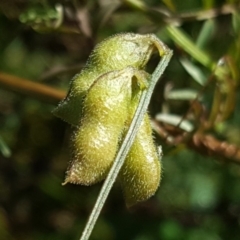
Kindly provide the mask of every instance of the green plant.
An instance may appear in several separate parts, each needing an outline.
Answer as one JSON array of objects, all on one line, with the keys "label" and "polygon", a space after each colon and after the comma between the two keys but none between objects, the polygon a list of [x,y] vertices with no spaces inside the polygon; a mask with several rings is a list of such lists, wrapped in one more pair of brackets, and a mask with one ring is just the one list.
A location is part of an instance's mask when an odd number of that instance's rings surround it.
[{"label": "green plant", "polygon": [[[113,184],[121,168],[120,179],[128,206],[147,199],[154,194],[158,187],[161,178],[160,159],[152,139],[152,133],[148,115],[145,112],[155,85],[171,58],[172,53],[164,44],[153,35],[141,35],[130,33],[114,35],[98,45],[90,56],[87,66],[83,71],[73,79],[68,95],[59,105],[54,113],[63,119],[77,126],[72,139],[73,158],[70,164],[64,184],[69,182],[86,185],[90,185],[102,180],[109,174],[103,187],[96,204],[97,210],[93,209],[93,220],[90,219],[81,238],[87,240],[98,216],[95,212],[99,212],[101,208],[98,204],[99,200],[103,206],[104,200],[102,196],[106,196],[110,190],[110,177]],[[158,50],[162,59],[153,78],[143,70],[155,48]],[[125,154],[121,153],[125,147]],[[113,163],[119,164],[118,168]],[[106,190],[104,186],[109,186]],[[114,175],[110,176],[112,171]]]},{"label": "green plant", "polygon": [[[129,210],[125,208],[123,194],[117,182],[91,235],[91,240],[154,239],[230,239],[237,240],[240,233],[238,222],[239,218],[240,181],[239,174],[240,153],[239,126],[240,119],[239,76],[240,47],[239,14],[240,6],[238,0],[208,0],[187,1],[165,0],[161,1],[121,0],[58,1],[38,0],[0,1],[0,107],[0,226],[0,234],[3,239],[35,239],[68,240],[77,238],[91,210],[102,183],[89,187],[71,184],[61,187],[70,154],[68,151],[69,133],[78,131],[77,126],[67,124],[50,114],[54,106],[66,96],[66,90],[73,75],[80,72],[95,45],[115,33],[130,32],[142,34],[153,33],[174,51],[174,55],[160,82],[156,86],[148,110],[155,143],[162,146],[164,154],[161,163],[161,186],[151,199],[135,205]],[[153,55],[144,71],[151,73],[157,64],[159,58]],[[145,90],[143,85],[134,77],[133,85],[139,94]],[[122,142],[132,118],[130,110],[125,127],[121,136]],[[102,202],[98,201],[94,212]],[[137,143],[138,133],[135,139],[133,144]],[[117,151],[121,149],[119,140]]]}]

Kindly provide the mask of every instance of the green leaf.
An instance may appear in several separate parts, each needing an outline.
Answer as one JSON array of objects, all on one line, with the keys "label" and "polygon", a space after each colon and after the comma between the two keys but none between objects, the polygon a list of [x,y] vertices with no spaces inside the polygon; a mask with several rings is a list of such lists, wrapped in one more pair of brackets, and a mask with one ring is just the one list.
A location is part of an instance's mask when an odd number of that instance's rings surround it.
[{"label": "green leaf", "polygon": [[232,24],[234,31],[237,35],[239,35],[240,29],[240,13],[236,12],[232,14]]},{"label": "green leaf", "polygon": [[190,61],[186,58],[182,58],[181,57],[180,62],[184,68],[194,80],[198,83],[203,86],[206,82],[207,78],[200,68],[195,65]]},{"label": "green leaf", "polygon": [[216,64],[212,61],[211,57],[205,52],[198,48],[194,42],[182,29],[172,26],[167,26],[167,28],[166,28],[169,35],[176,44],[177,44],[185,51],[191,56],[203,65],[211,70],[214,69]]},{"label": "green leaf", "polygon": [[11,156],[11,150],[10,149],[4,141],[0,135],[0,152],[1,152],[3,156],[7,158]]},{"label": "green leaf", "polygon": [[200,48],[201,49],[205,48],[204,47],[209,41],[213,35],[213,34],[215,30],[215,21],[212,19],[208,19],[210,20],[205,21],[199,34],[196,42],[196,46]]},{"label": "green leaf", "polygon": [[190,89],[183,89],[179,90],[173,90],[167,93],[165,97],[167,98],[165,99],[172,100],[192,100],[196,98],[198,93],[197,91]]},{"label": "green leaf", "polygon": [[[178,126],[181,129],[185,131],[189,132],[193,131],[194,127],[193,126],[190,122],[186,120],[182,120],[182,116],[180,116],[172,114],[168,114],[160,113],[161,114],[157,114],[155,118],[156,118],[156,120],[167,123],[174,126]],[[179,124],[180,122],[180,126]]]},{"label": "green leaf", "polygon": [[19,21],[30,26],[35,30],[39,32],[47,32],[50,28],[50,30],[58,28],[61,24],[63,20],[63,6],[60,4],[56,4],[55,7],[40,5],[35,5],[33,6],[28,8],[27,10],[20,14],[19,19]]}]

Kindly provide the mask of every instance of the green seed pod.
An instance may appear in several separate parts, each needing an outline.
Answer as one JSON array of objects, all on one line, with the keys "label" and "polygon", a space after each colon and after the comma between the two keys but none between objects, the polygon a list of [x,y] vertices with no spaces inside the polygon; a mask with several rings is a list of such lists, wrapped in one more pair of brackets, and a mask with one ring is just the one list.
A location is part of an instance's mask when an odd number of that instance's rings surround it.
[{"label": "green seed pod", "polygon": [[90,185],[102,180],[105,178],[113,161],[118,148],[118,147],[129,111],[129,104],[131,100],[132,90],[132,86],[137,85],[132,81],[135,69],[129,67],[120,71],[113,71],[103,75],[93,83],[89,90],[83,103],[83,116],[81,120],[80,125],[76,130],[72,138],[73,158],[72,162],[66,176],[65,183],[70,182],[85,185]]},{"label": "green seed pod", "polygon": [[[119,176],[125,198],[126,204],[129,207],[139,202],[146,200],[153,195],[154,195],[159,186],[161,178],[161,172],[160,157],[158,153],[155,145],[153,141],[152,130],[149,119],[148,114],[146,114],[137,134],[133,144],[128,154]],[[132,118],[136,108],[140,95],[136,94],[132,102],[128,119],[128,124],[130,124]]]},{"label": "green seed pod", "polygon": [[[165,49],[161,42],[152,34],[143,35],[127,33],[125,34],[119,34],[109,38],[96,46],[89,58],[86,66],[79,74],[75,76],[71,83],[70,90],[67,96],[58,106],[54,111],[54,114],[72,125],[76,126],[72,139],[72,161],[67,171],[66,178],[64,184],[69,183],[67,182],[85,185],[90,185],[98,182],[104,179],[108,173],[121,143],[131,123],[137,105],[139,101],[142,89],[148,86],[149,75],[143,71],[154,49],[158,50],[161,56],[164,54]],[[158,154],[152,138],[152,131],[147,113],[141,126],[120,173],[120,178],[127,205],[130,206],[138,202],[145,200],[154,194],[159,185],[161,170]]]},{"label": "green seed pod", "polygon": [[78,125],[82,114],[83,100],[86,95],[87,91],[96,79],[110,71],[120,70],[130,66],[140,70],[145,67],[154,49],[158,49],[161,56],[163,51],[162,45],[159,43],[159,39],[153,34],[148,34],[144,35],[129,33],[125,33],[123,34],[118,34],[108,38],[97,45],[89,57],[86,67],[79,74],[74,77],[71,83],[70,90],[67,96],[58,106],[53,112],[56,116],[73,125]]}]

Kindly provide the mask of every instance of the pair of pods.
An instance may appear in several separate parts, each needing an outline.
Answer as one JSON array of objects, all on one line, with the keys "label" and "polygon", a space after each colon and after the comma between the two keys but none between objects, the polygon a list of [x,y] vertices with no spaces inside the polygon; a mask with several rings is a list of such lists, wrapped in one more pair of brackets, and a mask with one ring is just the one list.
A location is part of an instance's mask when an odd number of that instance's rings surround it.
[{"label": "pair of pods", "polygon": [[[123,139],[130,125],[141,95],[142,89],[147,87],[150,78],[144,69],[154,50],[157,49],[161,55],[164,50],[164,46],[153,34],[142,35],[129,33],[112,36],[96,46],[89,58],[86,67],[72,81],[68,95],[58,106],[54,111],[55,115],[75,126],[75,130],[71,139],[72,155],[72,160],[67,171],[64,184],[71,183],[86,185],[92,185],[106,178]],[[119,177],[121,183],[127,206],[131,206],[138,202],[146,200],[155,193],[159,185],[161,176],[161,169],[159,155],[153,141],[152,132],[148,115],[146,114],[123,166],[120,172]]]}]

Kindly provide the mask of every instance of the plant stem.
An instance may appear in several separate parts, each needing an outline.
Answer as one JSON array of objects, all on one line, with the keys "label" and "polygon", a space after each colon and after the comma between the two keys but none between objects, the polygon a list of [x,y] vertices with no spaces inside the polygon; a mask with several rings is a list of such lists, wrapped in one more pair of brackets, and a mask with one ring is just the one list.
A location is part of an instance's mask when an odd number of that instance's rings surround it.
[{"label": "plant stem", "polygon": [[6,73],[0,72],[0,86],[6,89],[19,93],[33,97],[51,103],[56,104],[66,96],[66,92],[62,91],[63,90],[58,90],[49,86],[48,86],[28,80],[14,76]]}]

